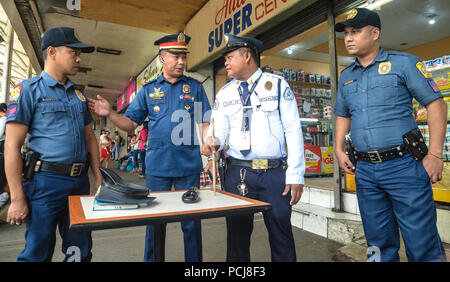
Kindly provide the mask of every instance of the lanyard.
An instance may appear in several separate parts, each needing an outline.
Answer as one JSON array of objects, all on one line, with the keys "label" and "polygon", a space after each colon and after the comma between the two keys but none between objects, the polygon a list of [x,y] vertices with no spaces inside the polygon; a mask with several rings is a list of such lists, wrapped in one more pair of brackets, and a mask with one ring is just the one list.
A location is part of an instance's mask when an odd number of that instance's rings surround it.
[{"label": "lanyard", "polygon": [[[245,100],[244,101],[243,94],[243,93],[240,85],[238,88],[238,89],[240,96],[241,101],[243,106],[247,106],[248,104],[248,102],[252,93],[256,87],[259,81],[262,76],[262,73],[254,83],[249,91],[247,96]],[[245,111],[248,109],[244,108],[244,112]]]}]

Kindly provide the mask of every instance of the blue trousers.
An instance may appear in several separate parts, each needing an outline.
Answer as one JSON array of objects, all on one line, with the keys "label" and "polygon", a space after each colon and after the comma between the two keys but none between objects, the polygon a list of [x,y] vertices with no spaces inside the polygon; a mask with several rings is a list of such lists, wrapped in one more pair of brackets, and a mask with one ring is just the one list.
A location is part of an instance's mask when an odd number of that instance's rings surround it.
[{"label": "blue trousers", "polygon": [[[368,246],[378,248],[380,252],[380,261],[399,261],[398,251],[400,246],[398,229],[400,229],[405,245],[408,261],[440,261],[445,255],[436,225],[436,211],[429,177],[421,162],[415,161],[408,153],[408,155],[378,164],[361,161],[357,163],[356,174],[356,182],[358,203]],[[372,254],[367,256],[370,260]]]},{"label": "blue trousers", "polygon": [[69,227],[70,223],[69,219],[68,200],[68,195],[85,195],[89,194],[89,180],[87,172],[80,177],[72,177],[49,173],[42,172],[34,175],[33,179],[29,181],[24,181],[23,186],[27,199],[29,207],[29,212],[26,224],[26,229],[25,236],[26,242],[24,250],[18,255],[18,261],[30,261],[34,262],[51,261],[54,250],[56,238],[56,228],[58,227],[60,235],[62,239],[62,251],[65,255],[64,261],[90,261],[92,257],[91,249],[92,245],[91,232],[73,232],[69,231]]},{"label": "blue trousers", "polygon": [[[188,262],[202,262],[202,248],[201,225],[201,220],[191,220],[189,221],[181,221],[181,227],[183,232],[185,261]],[[173,183],[175,190],[185,190],[192,186],[200,187],[200,175],[196,174],[184,177],[175,178],[151,176],[148,172],[146,175],[146,183],[147,187],[151,187],[151,191],[169,191]],[[144,261],[149,262],[154,262],[154,225],[148,225],[146,231],[145,252],[144,257]],[[183,203],[180,196],[180,205],[184,204]]]},{"label": "blue trousers", "polygon": [[[270,203],[272,204],[272,209],[263,213],[264,220],[269,236],[269,242],[271,250],[271,258],[273,262],[286,261],[296,261],[295,245],[292,230],[291,219],[290,193],[284,197],[282,194],[285,188],[285,171],[280,167],[264,171],[251,169],[233,165],[228,167],[226,175],[225,186],[225,190],[235,194],[239,194],[237,186],[240,182],[240,169],[246,169],[245,182],[248,188],[248,193],[246,197]],[[248,215],[230,216],[226,218],[227,226],[227,262],[250,262],[250,240],[253,229],[254,214]]]}]

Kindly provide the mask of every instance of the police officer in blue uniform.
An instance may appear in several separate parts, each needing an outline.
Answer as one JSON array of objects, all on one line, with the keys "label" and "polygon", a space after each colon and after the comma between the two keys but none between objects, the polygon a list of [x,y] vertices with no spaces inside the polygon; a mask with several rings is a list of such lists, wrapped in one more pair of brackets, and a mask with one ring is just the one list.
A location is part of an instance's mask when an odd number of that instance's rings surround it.
[{"label": "police officer in blue uniform", "polygon": [[[263,73],[259,67],[259,57],[262,47],[262,41],[248,37],[240,37],[228,34],[226,49],[224,53],[227,76],[233,79],[218,92],[213,108],[214,129],[215,139],[213,138],[211,126],[202,152],[208,156],[217,149],[222,150],[227,136],[229,136],[227,155],[228,166],[225,178],[225,191],[272,203],[272,210],[263,212],[264,219],[269,235],[272,261],[296,261],[296,255],[291,222],[291,206],[298,202],[303,191],[305,165],[302,130],[297,105],[294,95],[287,82],[281,77],[268,73]],[[253,215],[227,216],[227,261],[250,261],[250,239],[253,228]]]},{"label": "police officer in blue uniform", "polygon": [[[25,247],[18,257],[18,261],[50,261],[55,247],[55,234],[57,225],[62,239],[62,250],[65,255],[64,261],[91,261],[92,240],[90,232],[69,232],[68,195],[85,195],[90,193],[88,172],[89,162],[95,177],[96,186],[100,186],[102,178],[99,168],[99,155],[96,138],[91,127],[93,120],[89,111],[85,94],[66,77],[76,74],[81,63],[80,52],[91,53],[95,47],[81,43],[73,28],[57,27],[46,31],[40,39],[45,61],[44,71],[39,75],[18,84],[10,96],[7,114],[5,162],[6,173],[11,192],[11,205],[8,211],[7,221],[12,225],[26,222]],[[27,179],[22,180],[22,165],[21,148],[28,132],[29,136],[29,156],[35,156],[28,159],[24,173]],[[34,172],[34,176],[29,175],[30,171]]]},{"label": "police officer in blue uniform", "polygon": [[[210,110],[210,105],[203,87],[198,81],[183,75],[186,64],[187,45],[191,39],[186,35],[181,33],[166,36],[156,41],[155,45],[159,46],[159,59],[163,67],[163,73],[155,79],[147,83],[141,88],[123,116],[111,110],[110,105],[98,95],[98,100],[90,100],[90,107],[99,115],[106,116],[121,129],[128,131],[132,131],[148,117],[149,136],[146,157],[146,185],[153,191],[169,191],[173,184],[175,190],[183,190],[193,186],[199,187],[202,168],[202,163],[199,143],[196,139],[195,123],[202,123],[202,131],[208,127],[206,112]],[[201,228],[200,219],[191,221],[183,221],[181,224],[184,235],[185,251],[185,260],[191,262],[202,261]],[[147,227],[145,254],[144,261],[154,261],[154,225]],[[207,120],[202,120],[204,116]]]},{"label": "police officer in blue uniform", "polygon": [[[355,167],[357,195],[367,243],[370,248],[368,255],[370,260],[378,260],[374,255],[380,254],[379,261],[398,261],[399,237],[398,228],[400,228],[406,249],[406,253],[409,261],[438,261],[445,257],[436,225],[436,214],[431,185],[442,177],[443,162],[442,157],[443,144],[446,128],[446,106],[436,85],[418,57],[403,52],[387,51],[379,46],[381,26],[379,16],[371,10],[358,8],[351,11],[346,21],[335,24],[336,32],[345,32],[344,40],[348,53],[357,57],[355,61],[342,71],[339,81],[337,99],[334,110],[336,117],[336,154],[340,167],[353,175]],[[413,117],[412,97],[427,108],[430,133],[430,144],[428,152],[421,162],[405,141],[402,136],[418,135],[415,130],[417,126]],[[356,163],[352,163],[343,150],[345,136],[351,129],[352,138],[356,152]]]}]

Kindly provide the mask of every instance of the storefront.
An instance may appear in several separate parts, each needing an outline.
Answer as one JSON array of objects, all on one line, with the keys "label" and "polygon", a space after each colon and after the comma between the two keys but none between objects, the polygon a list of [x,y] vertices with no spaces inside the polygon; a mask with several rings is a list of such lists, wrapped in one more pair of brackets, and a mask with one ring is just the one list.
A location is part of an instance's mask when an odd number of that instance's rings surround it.
[{"label": "storefront", "polygon": [[[305,147],[307,185],[335,189],[337,176],[331,177],[336,170],[336,166],[333,162],[333,125],[332,106],[335,98],[337,77],[342,70],[354,61],[354,57],[349,56],[345,48],[342,34],[335,34],[329,20],[342,21],[352,8],[364,6],[375,9],[380,16],[382,24],[382,37],[380,43],[383,48],[411,53],[425,60],[425,64],[448,101],[450,98],[448,82],[449,63],[448,56],[450,39],[444,29],[449,25],[448,8],[444,0],[430,1],[431,5],[426,5],[420,1],[397,0],[359,1],[335,1],[335,7],[330,9],[330,1],[305,1],[273,0],[269,1],[253,0],[219,0],[208,2],[186,26],[186,32],[193,37],[192,44],[196,44],[188,56],[188,67],[192,69],[209,64],[214,64],[215,94],[226,83],[227,79],[220,54],[224,47],[223,34],[228,32],[243,36],[252,36],[264,41],[264,50],[261,56],[261,69],[285,77],[295,94],[302,123]],[[450,201],[449,196],[449,163],[446,162],[444,179],[438,184],[439,188],[435,194],[447,195],[434,198],[438,201]],[[422,108],[416,106],[419,126],[427,138],[427,127]],[[348,191],[355,191],[354,180],[350,177],[343,177],[341,188]],[[443,157],[449,159],[450,133],[447,134]],[[428,21],[434,17],[435,21],[433,28],[437,28],[441,31],[433,31]],[[417,8],[411,10],[412,5]],[[388,28],[394,26],[402,28]],[[406,28],[412,32],[405,32]]]}]

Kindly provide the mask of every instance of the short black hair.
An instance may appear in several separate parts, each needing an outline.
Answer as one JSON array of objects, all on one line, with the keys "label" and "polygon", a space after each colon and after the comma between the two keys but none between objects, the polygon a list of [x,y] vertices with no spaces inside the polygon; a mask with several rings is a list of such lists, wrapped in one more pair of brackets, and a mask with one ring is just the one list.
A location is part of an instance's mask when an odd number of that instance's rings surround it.
[{"label": "short black hair", "polygon": [[5,103],[1,103],[0,106],[0,111],[6,113],[7,109],[7,105]]}]

